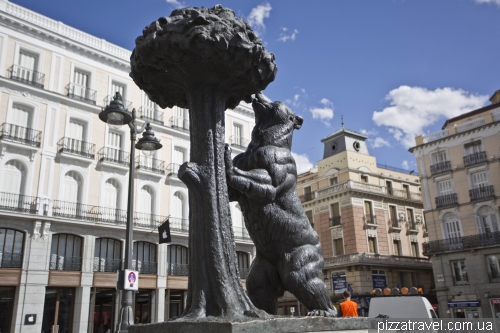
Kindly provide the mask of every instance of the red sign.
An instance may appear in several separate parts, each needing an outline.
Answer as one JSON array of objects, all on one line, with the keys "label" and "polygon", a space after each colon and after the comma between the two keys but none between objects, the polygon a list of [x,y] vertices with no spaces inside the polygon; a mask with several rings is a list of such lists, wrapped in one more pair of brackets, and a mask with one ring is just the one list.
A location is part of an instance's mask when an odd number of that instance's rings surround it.
[{"label": "red sign", "polygon": [[496,305],[500,305],[500,298],[493,298],[495,299],[490,299],[491,304]]}]

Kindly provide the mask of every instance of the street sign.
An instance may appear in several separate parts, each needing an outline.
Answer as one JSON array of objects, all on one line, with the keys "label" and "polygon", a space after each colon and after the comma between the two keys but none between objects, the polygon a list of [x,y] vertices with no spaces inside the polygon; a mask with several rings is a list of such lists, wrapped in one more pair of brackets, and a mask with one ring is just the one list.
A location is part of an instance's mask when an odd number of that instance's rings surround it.
[{"label": "street sign", "polygon": [[338,294],[343,293],[346,289],[347,291],[347,283],[346,276],[344,275],[340,276],[340,275],[336,276],[333,276],[334,294]]},{"label": "street sign", "polygon": [[138,286],[139,272],[137,271],[129,270],[125,270],[124,289],[125,290],[138,290]]}]

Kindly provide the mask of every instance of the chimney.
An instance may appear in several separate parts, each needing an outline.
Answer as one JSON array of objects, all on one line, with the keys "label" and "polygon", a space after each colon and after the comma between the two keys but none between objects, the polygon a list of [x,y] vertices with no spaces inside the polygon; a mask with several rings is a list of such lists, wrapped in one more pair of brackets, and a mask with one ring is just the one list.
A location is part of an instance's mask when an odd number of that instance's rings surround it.
[{"label": "chimney", "polygon": [[489,101],[490,100],[492,104],[500,103],[500,90],[498,90],[490,97]]}]

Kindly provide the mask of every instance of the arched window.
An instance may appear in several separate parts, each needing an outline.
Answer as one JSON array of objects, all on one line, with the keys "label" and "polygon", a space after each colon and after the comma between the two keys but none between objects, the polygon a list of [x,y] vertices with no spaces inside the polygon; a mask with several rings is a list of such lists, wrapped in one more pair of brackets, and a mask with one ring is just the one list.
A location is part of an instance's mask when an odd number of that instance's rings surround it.
[{"label": "arched window", "polygon": [[139,192],[139,198],[137,222],[138,224],[148,226],[152,225],[156,225],[156,222],[154,218],[155,207],[154,202],[155,202],[154,193],[153,189],[149,185],[144,185]]},{"label": "arched window", "polygon": [[134,243],[133,252],[133,268],[141,273],[146,274],[157,274],[156,249],[156,244],[145,242],[139,241]]},{"label": "arched window", "polygon": [[3,178],[3,182],[2,191],[5,192],[19,195],[24,194],[24,190],[26,173],[26,169],[24,165],[21,161],[17,160],[10,160],[4,165]]},{"label": "arched window", "polygon": [[102,202],[102,207],[99,208],[99,217],[103,222],[122,223],[126,222],[126,210],[120,210],[120,203],[121,193],[120,186],[119,182],[115,179],[109,179],[105,182],[102,194],[103,195]]},{"label": "arched window", "polygon": [[185,202],[183,194],[179,192],[175,192],[172,201],[171,213],[170,224],[171,228],[184,231],[188,231],[188,221],[185,217]]},{"label": "arched window", "polygon": [[122,243],[121,241],[109,238],[100,238],[95,240],[94,263],[94,271],[105,272],[115,272],[120,269],[121,265],[121,253]]},{"label": "arched window", "polygon": [[82,177],[75,171],[68,171],[64,176],[62,180],[61,200],[54,204],[54,216],[63,216],[75,218],[79,218],[85,216],[86,212],[84,207],[82,205],[82,184],[83,186]]},{"label": "arched window", "polygon": [[23,253],[24,237],[24,233],[16,230],[4,228],[0,228],[0,268],[21,268],[22,264]]},{"label": "arched window", "polygon": [[480,234],[484,234],[488,235],[494,232],[499,231],[498,221],[495,209],[488,205],[484,205],[479,208],[476,218],[477,227]]},{"label": "arched window", "polygon": [[169,245],[167,249],[167,264],[168,270],[167,274],[170,275],[187,276],[188,274],[189,255],[188,248],[180,245]]},{"label": "arched window", "polygon": [[249,270],[249,254],[241,251],[236,251],[240,276],[240,278],[246,278],[248,274]]},{"label": "arched window", "polygon": [[57,234],[52,236],[50,267],[51,270],[68,270],[77,271],[81,270],[82,262],[81,249],[82,251],[82,238],[77,236],[66,234]]}]

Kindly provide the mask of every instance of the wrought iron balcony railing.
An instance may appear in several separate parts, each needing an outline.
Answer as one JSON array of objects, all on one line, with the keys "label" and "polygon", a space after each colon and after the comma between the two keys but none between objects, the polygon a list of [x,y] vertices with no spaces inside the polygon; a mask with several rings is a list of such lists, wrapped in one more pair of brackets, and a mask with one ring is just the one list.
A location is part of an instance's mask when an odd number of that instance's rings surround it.
[{"label": "wrought iron balcony railing", "polygon": [[156,227],[166,221],[167,217],[153,214],[149,213],[138,212],[134,212],[134,225],[136,226],[149,227]]},{"label": "wrought iron balcony railing", "polygon": [[0,127],[0,140],[5,140],[20,143],[39,148],[41,145],[41,131],[36,130],[29,128],[24,127],[17,125],[7,123],[3,123]]},{"label": "wrought iron balcony railing", "polygon": [[93,267],[93,271],[96,272],[115,272],[121,269],[123,260],[119,259],[112,259],[106,258],[94,257]]},{"label": "wrought iron balcony railing", "polygon": [[314,192],[310,192],[312,193],[306,193],[302,195],[299,196],[300,202],[302,203],[313,200],[314,198]]},{"label": "wrought iron balcony railing", "polygon": [[95,159],[95,144],[82,141],[68,137],[64,137],[59,140],[58,145],[58,151],[61,153],[65,153],[69,154],[83,157],[91,159]]},{"label": "wrought iron balcony railing", "polygon": [[188,276],[189,274],[189,264],[179,264],[167,263],[167,275],[182,276]]},{"label": "wrought iron balcony railing", "polygon": [[68,92],[67,96],[73,99],[78,100],[95,105],[96,105],[96,91],[84,86],[74,83],[70,83],[67,87]]},{"label": "wrought iron balcony railing", "polygon": [[98,160],[101,162],[109,162],[115,164],[123,165],[128,167],[130,163],[130,157],[129,153],[124,151],[112,148],[106,147],[104,147],[99,150],[98,155]]},{"label": "wrought iron balcony railing", "polygon": [[169,218],[170,226],[170,230],[181,231],[185,231],[185,232],[189,231],[189,220],[187,219],[172,217]]},{"label": "wrought iron balcony railing", "polygon": [[165,174],[165,162],[160,160],[149,157],[147,156],[141,155],[136,157],[136,168],[140,170],[146,170],[154,173],[161,174]]},{"label": "wrought iron balcony railing", "polygon": [[239,275],[240,279],[246,279],[248,276],[250,269],[250,268],[239,267],[238,269],[239,271]]},{"label": "wrought iron balcony railing", "polygon": [[14,253],[0,252],[0,268],[21,268],[22,266],[23,254],[19,253]]},{"label": "wrought iron balcony railing", "polygon": [[415,231],[418,230],[418,224],[414,221],[410,221],[406,222],[408,223],[408,229],[411,230]]},{"label": "wrought iron balcony railing", "polygon": [[405,190],[391,189],[391,191],[388,190],[388,194],[393,196],[395,197],[407,199],[416,200],[422,201],[421,193],[416,192],[412,192]]},{"label": "wrought iron balcony railing", "polygon": [[395,218],[393,219],[389,219],[388,223],[389,227],[389,228],[393,228],[400,229],[401,228],[401,224],[399,220],[400,219]]},{"label": "wrought iron balcony railing", "polygon": [[458,204],[457,194],[456,193],[453,193],[449,194],[436,197],[435,198],[436,206],[437,208],[449,206]]},{"label": "wrought iron balcony railing", "polygon": [[164,126],[163,115],[163,111],[154,109],[156,108],[154,108],[149,107],[143,106],[139,109],[138,113],[138,117],[148,122],[154,123],[159,125]]},{"label": "wrought iron balcony railing", "polygon": [[49,269],[52,270],[61,270],[76,271],[80,271],[82,267],[82,258],[80,257],[58,256],[55,254],[51,254],[50,260],[50,264]]},{"label": "wrought iron balcony railing", "polygon": [[431,268],[431,263],[428,258],[406,256],[386,255],[378,254],[356,253],[354,254],[349,254],[326,258],[324,258],[325,262],[325,268],[344,265],[347,263],[352,264],[358,263],[374,265],[388,265],[392,266],[415,267],[424,267]]},{"label": "wrought iron balcony railing", "polygon": [[43,83],[45,74],[41,73],[29,68],[22,67],[18,65],[14,65],[9,69],[10,77],[11,79],[35,86],[43,89],[44,85]]},{"label": "wrought iron balcony railing", "polygon": [[170,163],[166,168],[168,175],[175,175],[173,176],[177,177],[179,169],[180,169],[181,164],[174,163]]},{"label": "wrought iron balcony railing", "polygon": [[246,228],[244,227],[239,227],[233,226],[234,235],[235,239],[250,240],[252,240],[251,239]]},{"label": "wrought iron balcony railing", "polygon": [[449,171],[451,170],[451,165],[450,161],[444,161],[430,166],[431,174],[434,175]]},{"label": "wrought iron balcony railing", "polygon": [[458,251],[468,249],[473,249],[481,247],[494,246],[500,245],[500,231],[492,232],[461,237],[457,237],[440,240],[431,241],[423,244],[423,251],[424,255],[428,255],[439,254],[444,252],[453,251]]},{"label": "wrought iron balcony railing", "polygon": [[364,221],[366,224],[375,225],[377,224],[376,217],[377,219],[376,215],[367,214],[365,215],[364,216]]},{"label": "wrought iron balcony railing", "polygon": [[114,208],[97,206],[90,206],[88,212],[85,216],[87,220],[103,223],[116,224],[125,225],[127,221],[127,212],[126,210]]},{"label": "wrought iron balcony railing", "polygon": [[93,215],[89,212],[96,206],[90,206],[83,204],[74,202],[70,202],[55,200],[53,204],[52,212],[52,216],[73,219],[88,220],[86,219],[92,220]]},{"label": "wrought iron balcony railing", "polygon": [[341,216],[334,216],[329,218],[330,222],[330,227],[338,226],[342,225],[342,220]]},{"label": "wrought iron balcony railing", "polygon": [[250,141],[250,140],[244,138],[240,136],[231,136],[230,138],[230,142],[231,146],[235,146],[237,147],[246,149]]},{"label": "wrought iron balcony railing", "polygon": [[37,197],[27,196],[19,194],[13,193],[4,192],[0,192],[0,210],[10,211],[15,212],[31,214],[37,214],[38,210],[39,198]]},{"label": "wrought iron balcony railing", "polygon": [[491,198],[494,198],[495,196],[493,185],[488,185],[490,186],[482,186],[478,188],[472,189],[469,190],[470,200],[473,201]]},{"label": "wrought iron balcony railing", "polygon": [[171,127],[185,132],[189,132],[189,119],[181,118],[183,117],[172,116],[170,119],[170,121]]},{"label": "wrought iron balcony railing", "polygon": [[483,151],[479,152],[473,153],[463,157],[465,167],[466,166],[468,166],[480,163],[487,161],[487,155],[485,151]]},{"label": "wrought iron balcony railing", "polygon": [[134,259],[133,261],[132,259],[132,269],[138,271],[142,274],[157,274],[157,264],[156,262],[152,262],[140,261]]}]

